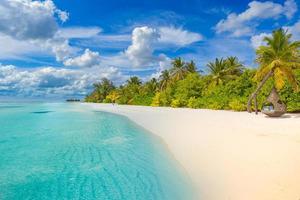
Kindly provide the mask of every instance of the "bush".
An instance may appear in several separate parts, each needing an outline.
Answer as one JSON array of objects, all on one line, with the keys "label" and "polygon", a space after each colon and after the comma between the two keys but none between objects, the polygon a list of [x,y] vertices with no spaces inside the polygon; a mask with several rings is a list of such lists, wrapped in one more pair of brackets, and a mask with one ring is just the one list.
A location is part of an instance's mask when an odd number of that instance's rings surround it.
[{"label": "bush", "polygon": [[233,99],[233,100],[229,102],[229,107],[231,110],[238,111],[245,111],[247,107],[245,103],[238,99]]},{"label": "bush", "polygon": [[160,97],[161,99],[161,93],[159,92],[157,93],[156,93],[152,101],[151,106],[157,107],[161,105]]},{"label": "bush", "polygon": [[191,97],[188,102],[187,106],[190,108],[199,108],[199,107],[198,103],[197,98],[193,97]]},{"label": "bush", "polygon": [[172,99],[171,106],[172,107],[174,108],[181,107],[182,103],[182,102],[179,101],[181,100],[175,99],[173,101]]}]

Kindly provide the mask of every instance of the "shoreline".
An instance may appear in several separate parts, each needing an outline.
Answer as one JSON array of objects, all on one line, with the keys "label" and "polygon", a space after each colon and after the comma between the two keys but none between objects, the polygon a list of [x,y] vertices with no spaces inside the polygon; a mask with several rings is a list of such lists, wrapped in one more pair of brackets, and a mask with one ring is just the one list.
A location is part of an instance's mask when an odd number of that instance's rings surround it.
[{"label": "shoreline", "polygon": [[169,108],[137,106],[102,104],[83,103],[83,105],[90,106],[94,109],[123,115],[152,133],[162,138],[175,158],[183,167],[195,184],[202,200],[228,199],[233,200],[265,200],[300,199],[300,194],[300,114],[288,114],[281,118],[268,118],[261,114],[258,115],[241,112],[222,111],[181,108]]}]

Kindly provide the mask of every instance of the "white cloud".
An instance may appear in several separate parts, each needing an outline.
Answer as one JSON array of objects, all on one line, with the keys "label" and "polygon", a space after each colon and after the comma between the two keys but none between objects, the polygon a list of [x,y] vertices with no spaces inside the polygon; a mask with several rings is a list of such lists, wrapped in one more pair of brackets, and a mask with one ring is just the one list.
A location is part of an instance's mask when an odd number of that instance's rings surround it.
[{"label": "white cloud", "polygon": [[74,38],[78,39],[83,38],[89,38],[97,36],[102,30],[101,28],[97,27],[70,27],[66,28],[60,28],[58,32],[56,34],[57,37],[62,38],[68,38],[66,39]]},{"label": "white cloud", "polygon": [[272,35],[268,33],[260,33],[262,34],[252,36],[251,39],[251,44],[254,49],[257,49],[259,46],[266,45],[266,43],[267,42],[263,41],[265,37],[269,37]]},{"label": "white cloud", "polygon": [[98,52],[94,52],[88,49],[86,49],[83,54],[79,56],[74,58],[70,58],[64,61],[64,65],[66,66],[83,67],[90,67],[94,66],[99,65],[100,61],[100,56]]},{"label": "white cloud", "polygon": [[294,0],[286,0],[283,5],[269,1],[263,2],[253,1],[248,4],[249,8],[240,14],[232,13],[229,14],[226,19],[219,21],[215,28],[217,33],[229,32],[233,36],[238,37],[252,34],[257,26],[259,20],[268,19],[276,19],[283,16],[287,17],[289,20],[294,15],[297,10],[297,5]]},{"label": "white cloud", "polygon": [[185,46],[195,42],[203,40],[203,36],[201,34],[197,33],[190,32],[181,28],[169,27],[160,27],[159,29],[160,39],[159,37],[159,42],[177,45],[178,46]]},{"label": "white cloud", "polygon": [[37,55],[47,55],[48,53],[47,51],[43,50],[40,46],[29,41],[23,41],[17,40],[7,35],[1,34],[0,32],[0,59],[22,59],[24,55],[34,54]]},{"label": "white cloud", "polygon": [[46,67],[31,69],[23,69],[10,65],[0,65],[0,96],[20,96],[43,97],[58,96],[62,97],[70,95],[76,95],[83,96],[90,92],[92,84],[100,80],[105,77],[110,79],[118,83],[123,82],[127,77],[121,74],[121,73],[117,68],[109,67],[108,68],[102,67],[95,67],[89,70],[81,70],[67,69],[61,68],[59,69],[51,67]]},{"label": "white cloud", "polygon": [[125,52],[128,58],[132,63],[134,67],[140,67],[151,64],[155,59],[153,55],[154,50],[153,45],[158,39],[159,35],[155,29],[145,26],[143,27],[138,27],[133,30],[132,35],[132,43]]},{"label": "white cloud", "polygon": [[72,53],[76,52],[76,48],[71,47],[67,39],[57,37],[56,35],[59,26],[57,20],[58,19],[64,22],[68,19],[68,13],[60,10],[56,7],[52,0],[39,1],[27,0],[2,0],[0,3],[0,39],[2,44],[7,44],[0,46],[0,52],[5,53],[0,56],[3,58],[14,58],[26,56],[30,57],[30,54],[38,55],[43,54],[51,55],[52,52],[55,56],[57,61],[61,61],[70,57]]},{"label": "white cloud", "polygon": [[41,1],[23,0],[2,0],[0,3],[0,32],[9,35],[18,39],[43,39],[52,38],[58,29],[58,25],[56,21],[56,13],[59,19],[63,21],[67,21],[67,13],[64,12],[56,8],[56,7],[52,0]]},{"label": "white cloud", "polygon": [[[168,60],[164,54],[158,56],[154,55],[156,48],[159,47],[162,49],[172,46],[177,46],[181,47],[186,46],[192,43],[202,40],[203,38],[201,34],[190,32],[181,28],[176,28],[171,26],[169,27],[151,28],[147,26],[142,27],[137,27],[133,30],[132,35],[132,43],[125,52],[125,54],[131,62],[133,66],[139,68],[143,67],[147,67],[157,65],[157,67],[162,60]],[[162,55],[163,55],[164,59],[162,59]]]},{"label": "white cloud", "polygon": [[55,56],[57,61],[61,62],[67,59],[73,54],[75,53],[77,49],[69,45],[69,41],[64,39],[51,39],[46,41],[45,41],[42,43],[40,43],[41,46],[47,49],[50,49]]},{"label": "white cloud", "polygon": [[293,0],[286,0],[284,4],[284,10],[285,14],[288,19],[291,19],[297,11],[298,7],[297,8],[297,3]]}]

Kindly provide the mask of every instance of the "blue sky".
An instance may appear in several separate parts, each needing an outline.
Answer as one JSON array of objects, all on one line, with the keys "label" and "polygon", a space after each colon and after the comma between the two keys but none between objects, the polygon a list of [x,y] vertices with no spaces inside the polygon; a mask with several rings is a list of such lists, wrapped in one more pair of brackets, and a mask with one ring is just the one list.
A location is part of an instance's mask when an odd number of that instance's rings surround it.
[{"label": "blue sky", "polygon": [[0,8],[0,98],[48,98],[59,99],[71,97],[84,97],[92,88],[92,83],[97,81],[104,77],[110,78],[117,84],[122,84],[129,76],[138,75],[144,80],[158,76],[161,71],[170,67],[170,61],[176,57],[181,57],[187,60],[194,60],[199,68],[205,71],[206,63],[213,60],[217,57],[236,56],[248,67],[255,67],[255,48],[263,43],[262,38],[268,35],[275,29],[281,27],[287,28],[294,36],[294,40],[300,39],[300,21],[298,7],[300,3],[296,0],[260,1],[249,1],[241,0],[235,3],[231,0],[191,0],[187,1],[163,0],[142,1],[114,0],[107,1],[101,0],[52,0],[41,1],[29,0],[1,0]]}]

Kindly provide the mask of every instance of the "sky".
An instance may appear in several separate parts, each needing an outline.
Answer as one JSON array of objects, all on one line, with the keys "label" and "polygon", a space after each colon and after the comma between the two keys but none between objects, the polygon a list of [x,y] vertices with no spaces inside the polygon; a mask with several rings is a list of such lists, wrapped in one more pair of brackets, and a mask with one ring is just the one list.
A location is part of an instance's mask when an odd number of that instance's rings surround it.
[{"label": "sky", "polygon": [[131,76],[140,76],[144,81],[157,76],[164,70],[170,68],[171,59],[180,57],[187,61],[194,60],[200,70],[206,71],[206,64],[218,57],[237,56],[242,63],[248,67],[253,68],[257,67],[255,60],[255,49],[259,46],[264,44],[263,38],[270,35],[273,30],[283,27],[293,34],[293,40],[300,40],[300,23],[299,0],[254,1],[238,0],[150,0],[71,0],[0,0],[0,101],[4,99],[64,99],[74,97],[82,98],[92,90],[92,84],[104,78],[108,78],[118,85],[123,83]]}]

